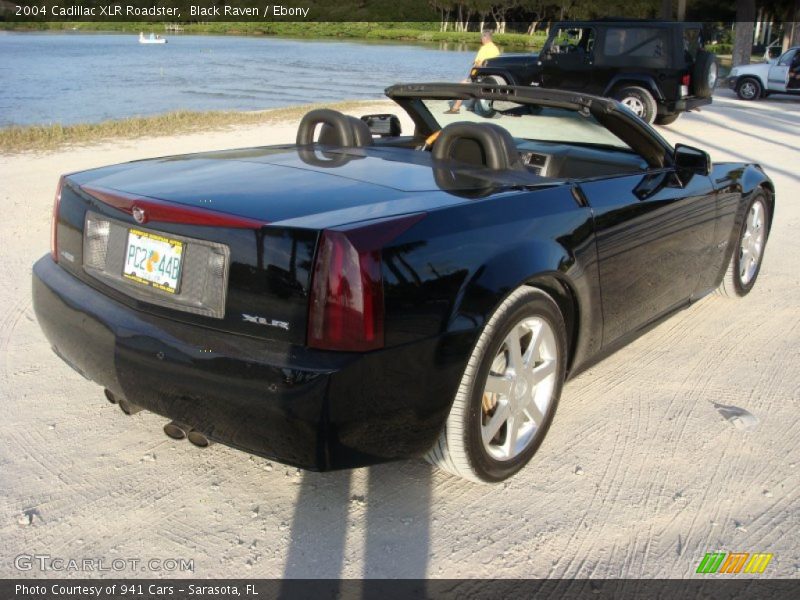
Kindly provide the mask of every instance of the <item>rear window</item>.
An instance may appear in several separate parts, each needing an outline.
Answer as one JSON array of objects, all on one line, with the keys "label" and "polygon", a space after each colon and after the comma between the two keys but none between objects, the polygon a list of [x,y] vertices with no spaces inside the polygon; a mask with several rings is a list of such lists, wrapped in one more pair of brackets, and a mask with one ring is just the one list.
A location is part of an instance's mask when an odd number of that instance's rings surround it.
[{"label": "rear window", "polygon": [[688,28],[684,30],[683,39],[684,51],[690,61],[694,61],[696,58],[699,51],[702,47],[702,42],[701,33],[699,28]]},{"label": "rear window", "polygon": [[668,45],[667,30],[659,28],[619,28],[610,27],[606,31],[603,53],[609,62],[618,63],[635,61],[649,64],[653,66],[666,66],[668,55]]}]

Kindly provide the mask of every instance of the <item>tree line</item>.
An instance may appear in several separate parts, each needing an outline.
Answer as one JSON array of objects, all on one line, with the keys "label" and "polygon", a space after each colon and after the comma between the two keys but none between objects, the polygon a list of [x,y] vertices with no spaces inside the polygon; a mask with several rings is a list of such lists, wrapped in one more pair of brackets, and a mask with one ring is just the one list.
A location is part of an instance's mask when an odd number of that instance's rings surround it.
[{"label": "tree line", "polygon": [[440,31],[466,31],[490,28],[499,33],[509,32],[511,26],[515,32],[525,32],[531,35],[550,22],[570,19],[595,19],[612,15],[623,15],[627,18],[656,18],[663,0],[429,0],[429,4],[437,11],[440,18]]},{"label": "tree line", "polygon": [[736,44],[742,56],[749,53],[748,39],[752,40],[754,21],[759,18],[783,24],[784,45],[800,43],[800,0],[683,0],[428,0],[428,4],[439,15],[439,31],[478,31],[487,27],[500,34],[514,31],[531,35],[555,21],[570,20],[588,20],[616,16],[633,19],[695,20],[709,22],[736,22]]}]

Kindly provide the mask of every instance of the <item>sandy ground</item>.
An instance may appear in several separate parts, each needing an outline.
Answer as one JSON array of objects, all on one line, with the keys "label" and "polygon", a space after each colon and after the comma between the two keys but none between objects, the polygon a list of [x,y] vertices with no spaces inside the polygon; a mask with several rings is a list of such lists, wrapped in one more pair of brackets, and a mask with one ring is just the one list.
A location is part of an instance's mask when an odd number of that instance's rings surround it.
[{"label": "sandy ground", "polygon": [[[415,461],[329,474],[305,473],[217,445],[204,451],[162,434],[163,419],[148,413],[128,418],[103,399],[101,389],[79,377],[52,354],[33,317],[30,294],[30,265],[47,251],[52,194],[59,173],[148,156],[291,141],[296,123],[81,148],[39,156],[0,156],[0,240],[0,407],[0,576],[41,575],[16,571],[12,559],[21,554],[45,554],[60,558],[194,559],[194,576],[311,577],[689,577],[706,551],[773,552],[767,576],[800,577],[800,453],[800,258],[799,102],[781,98],[745,105],[723,90],[712,108],[686,116],[662,132],[670,139],[709,148],[714,159],[760,161],[777,183],[777,215],[757,287],[744,301],[708,297],[566,385],[554,426],[535,460],[522,473],[502,486],[486,487],[460,481]],[[758,419],[757,427],[741,428],[722,417],[715,404],[743,407]],[[151,573],[125,569],[121,576],[189,576],[163,568]]]}]

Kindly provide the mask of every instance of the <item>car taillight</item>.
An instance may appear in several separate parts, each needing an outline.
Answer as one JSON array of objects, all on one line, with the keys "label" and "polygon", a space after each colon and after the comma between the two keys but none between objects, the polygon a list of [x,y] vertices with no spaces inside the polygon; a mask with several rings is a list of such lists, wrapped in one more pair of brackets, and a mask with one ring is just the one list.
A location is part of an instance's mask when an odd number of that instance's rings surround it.
[{"label": "car taillight", "polygon": [[689,91],[691,83],[691,78],[690,74],[685,74],[681,80],[681,96],[684,97],[689,95]]},{"label": "car taillight", "polygon": [[309,305],[308,346],[320,349],[348,351],[367,351],[384,347],[384,297],[381,258],[383,247],[424,217],[424,212],[392,219],[375,221],[365,225],[324,230],[321,235],[314,268]]},{"label": "car taillight", "polygon": [[51,223],[51,253],[52,259],[56,262],[58,262],[58,246],[57,233],[59,213],[62,190],[64,182],[64,175],[59,180],[54,199]]}]

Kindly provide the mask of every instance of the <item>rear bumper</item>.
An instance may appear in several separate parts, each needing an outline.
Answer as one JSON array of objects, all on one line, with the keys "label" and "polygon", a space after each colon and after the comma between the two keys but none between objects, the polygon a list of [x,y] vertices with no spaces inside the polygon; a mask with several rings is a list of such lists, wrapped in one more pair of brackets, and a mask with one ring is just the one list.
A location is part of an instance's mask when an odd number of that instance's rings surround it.
[{"label": "rear bumper", "polygon": [[[664,114],[672,114],[678,112],[690,111],[699,108],[703,106],[712,104],[712,98],[688,97],[676,101],[670,105],[665,105],[666,110],[664,110]],[[663,109],[659,110],[660,115]]]},{"label": "rear bumper", "polygon": [[[436,338],[398,348],[364,354],[326,352],[207,329],[158,317],[126,307],[75,278],[46,256],[33,265],[33,302],[37,318],[54,351],[78,372],[131,403],[165,417],[185,422],[214,440],[233,447],[307,469],[320,470],[354,467],[418,455],[431,447],[445,419],[462,371],[460,339]],[[433,384],[426,374],[436,362],[444,361]]]}]

